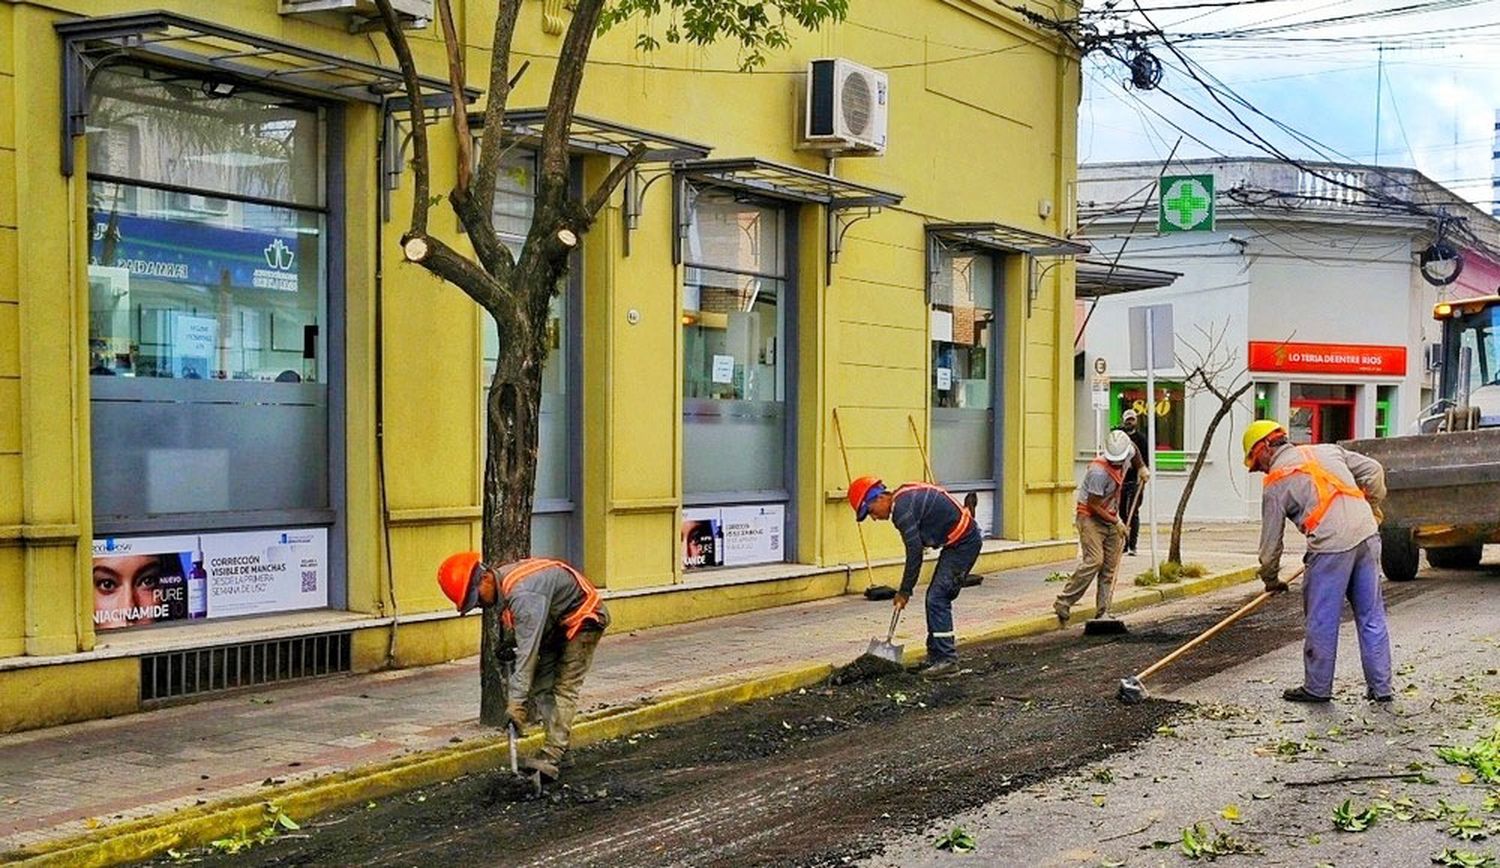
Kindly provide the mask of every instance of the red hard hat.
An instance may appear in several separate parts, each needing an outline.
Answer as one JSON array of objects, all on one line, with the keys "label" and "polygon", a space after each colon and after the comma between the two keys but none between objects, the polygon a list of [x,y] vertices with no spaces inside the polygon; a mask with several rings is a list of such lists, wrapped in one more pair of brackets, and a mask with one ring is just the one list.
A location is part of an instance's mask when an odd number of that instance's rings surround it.
[{"label": "red hard hat", "polygon": [[862,521],[867,515],[867,502],[885,491],[885,486],[879,478],[874,476],[863,476],[851,481],[848,491],[848,497],[851,507],[856,511],[857,519]]},{"label": "red hard hat", "polygon": [[466,612],[478,604],[478,578],[483,566],[480,554],[475,552],[463,552],[447,557],[440,566],[437,575],[438,582],[445,595],[453,602],[460,613]]}]

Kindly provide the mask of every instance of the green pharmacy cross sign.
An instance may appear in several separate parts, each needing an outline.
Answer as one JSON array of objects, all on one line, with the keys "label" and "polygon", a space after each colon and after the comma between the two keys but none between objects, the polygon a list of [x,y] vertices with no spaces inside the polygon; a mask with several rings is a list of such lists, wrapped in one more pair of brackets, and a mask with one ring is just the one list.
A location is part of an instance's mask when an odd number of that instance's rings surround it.
[{"label": "green pharmacy cross sign", "polygon": [[1215,191],[1213,174],[1199,175],[1163,175],[1160,182],[1158,233],[1203,231],[1213,231],[1215,227]]}]

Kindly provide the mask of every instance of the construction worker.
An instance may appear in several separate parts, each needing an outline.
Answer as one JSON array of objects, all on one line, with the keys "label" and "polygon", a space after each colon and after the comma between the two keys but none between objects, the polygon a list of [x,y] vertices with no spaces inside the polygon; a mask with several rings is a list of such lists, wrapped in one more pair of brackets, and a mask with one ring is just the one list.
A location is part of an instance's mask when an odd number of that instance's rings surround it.
[{"label": "construction worker", "polygon": [[1122,415],[1121,424],[1118,429],[1127,434],[1136,449],[1138,458],[1130,464],[1126,471],[1120,502],[1130,528],[1124,544],[1124,553],[1132,556],[1136,554],[1140,523],[1139,493],[1143,487],[1140,477],[1140,469],[1145,463],[1148,447],[1145,436],[1140,431],[1138,413],[1133,409],[1126,409]]},{"label": "construction worker", "polygon": [[502,657],[509,669],[505,693],[508,722],[520,730],[533,720],[544,726],[544,743],[538,756],[527,763],[546,779],[557,780],[560,761],[567,750],[581,686],[610,617],[597,589],[575,568],[559,560],[532,558],[492,567],[483,563],[479,553],[467,552],[449,556],[438,570],[438,583],[461,614],[477,607],[502,606]]},{"label": "construction worker", "polygon": [[[1104,441],[1102,453],[1091,461],[1077,489],[1075,524],[1078,531],[1081,555],[1079,566],[1054,602],[1053,608],[1060,625],[1067,623],[1071,607],[1079,601],[1091,583],[1096,583],[1096,618],[1105,618],[1112,600],[1114,581],[1129,529],[1121,515],[1122,495],[1128,466],[1139,463],[1140,458],[1128,434],[1118,429],[1109,432]],[[1149,470],[1143,466],[1137,469],[1142,485],[1149,476]]]},{"label": "construction worker", "polygon": [[1334,445],[1295,446],[1289,443],[1287,429],[1273,420],[1257,420],[1248,426],[1243,436],[1246,467],[1265,474],[1262,507],[1263,522],[1259,553],[1260,575],[1268,592],[1284,592],[1288,586],[1279,579],[1285,520],[1290,519],[1308,538],[1303,592],[1306,626],[1303,685],[1285,690],[1282,698],[1295,702],[1328,702],[1332,694],[1339,626],[1346,597],[1353,607],[1368,699],[1388,703],[1392,697],[1391,649],[1380,584],[1381,541],[1378,534],[1379,506],[1386,493],[1383,468],[1377,461]]},{"label": "construction worker", "polygon": [[847,497],[860,522],[867,517],[894,522],[906,546],[906,559],[902,582],[892,604],[898,610],[905,609],[918,579],[925,548],[941,548],[925,598],[927,629],[926,660],[921,669],[923,675],[934,680],[959,674],[952,607],[964,580],[976,563],[983,538],[969,510],[942,488],[927,483],[908,483],[891,491],[877,477],[865,476],[852,481]]}]

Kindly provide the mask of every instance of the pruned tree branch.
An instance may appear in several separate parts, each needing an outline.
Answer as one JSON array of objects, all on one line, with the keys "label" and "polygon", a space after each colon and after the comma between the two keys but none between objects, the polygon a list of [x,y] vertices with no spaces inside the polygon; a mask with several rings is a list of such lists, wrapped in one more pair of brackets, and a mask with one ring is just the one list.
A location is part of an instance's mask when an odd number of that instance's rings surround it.
[{"label": "pruned tree branch", "polygon": [[473,162],[473,143],[468,121],[464,91],[467,80],[462,47],[456,32],[450,0],[438,0],[438,8],[443,34],[443,40],[448,62],[451,95],[453,102],[453,120],[456,134],[458,153],[456,190],[463,196],[467,196],[470,186]]},{"label": "pruned tree branch", "polygon": [[387,37],[397,57],[410,105],[410,117],[413,128],[413,158],[412,163],[414,182],[410,235],[426,235],[427,219],[430,206],[430,166],[427,134],[421,84],[410,47],[397,15],[389,0],[375,0],[380,13]]},{"label": "pruned tree branch", "polygon": [[547,119],[542,135],[540,163],[544,189],[553,185],[564,190],[568,166],[567,145],[589,51],[599,23],[605,0],[575,0],[573,16],[563,41],[547,107]]},{"label": "pruned tree branch", "polygon": [[503,154],[504,117],[511,88],[510,71],[511,46],[513,41],[522,0],[500,0],[491,49],[491,66],[478,168],[471,182],[470,198],[480,213],[488,214],[492,212],[496,191],[496,184]]},{"label": "pruned tree branch", "polygon": [[646,145],[637,143],[627,155],[614,165],[590,196],[585,205],[584,213],[591,222],[608,202],[609,198],[630,172],[634,170],[645,156],[648,150]]}]

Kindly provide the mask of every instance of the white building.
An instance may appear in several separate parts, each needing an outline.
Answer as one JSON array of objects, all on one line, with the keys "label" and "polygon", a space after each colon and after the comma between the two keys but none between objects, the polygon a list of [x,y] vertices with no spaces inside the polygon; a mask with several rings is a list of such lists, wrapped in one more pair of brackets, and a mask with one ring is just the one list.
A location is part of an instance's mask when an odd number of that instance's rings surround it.
[{"label": "white building", "polygon": [[[1493,293],[1500,282],[1500,265],[1492,251],[1500,247],[1500,223],[1415,171],[1316,163],[1301,169],[1268,159],[1174,161],[1166,175],[1213,175],[1216,184],[1215,225],[1211,231],[1157,233],[1157,162],[1083,165],[1079,177],[1079,220],[1098,260],[1112,261],[1124,243],[1120,264],[1181,273],[1171,286],[1078,302],[1080,322],[1076,444],[1080,463],[1095,455],[1098,433],[1117,423],[1125,408],[1146,409],[1144,375],[1130,369],[1129,308],[1147,304],[1172,304],[1179,363],[1158,374],[1155,408],[1157,413],[1158,520],[1168,521],[1219,401],[1184,388],[1190,347],[1205,350],[1212,334],[1233,361],[1232,375],[1254,383],[1218,430],[1186,515],[1195,520],[1257,519],[1261,485],[1243,466],[1239,434],[1254,417],[1286,422],[1296,442],[1324,442],[1405,433],[1430,400],[1433,378],[1427,359],[1440,334],[1430,313],[1440,297]],[[1443,238],[1463,253],[1464,268],[1453,284],[1439,289],[1422,279],[1417,257],[1437,239],[1440,222]],[[1101,358],[1110,377],[1108,409],[1096,412],[1091,401],[1092,376]]]}]

